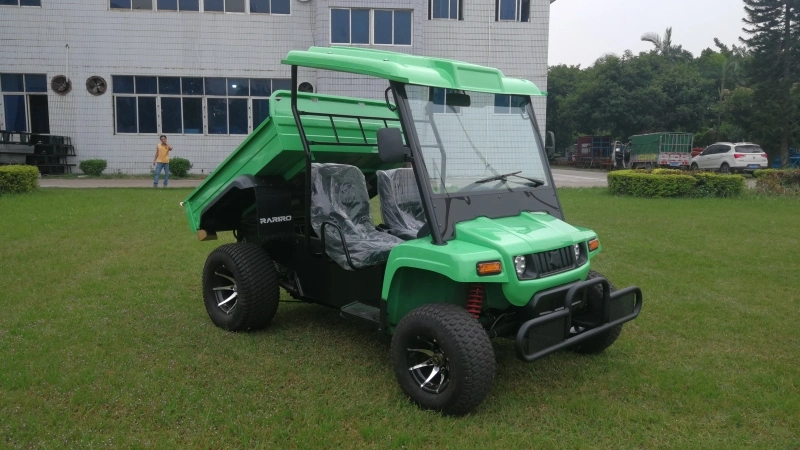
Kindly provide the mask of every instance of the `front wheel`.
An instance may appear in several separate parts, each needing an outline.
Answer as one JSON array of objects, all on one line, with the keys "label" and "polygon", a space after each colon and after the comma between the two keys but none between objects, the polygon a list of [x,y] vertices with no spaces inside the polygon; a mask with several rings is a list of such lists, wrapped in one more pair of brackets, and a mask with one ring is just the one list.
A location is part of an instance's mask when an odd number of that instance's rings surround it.
[{"label": "front wheel", "polygon": [[207,311],[213,323],[221,328],[231,331],[257,330],[265,327],[275,315],[278,306],[280,293],[276,268],[265,250],[255,244],[242,242],[220,246],[211,253],[207,259],[203,271],[203,296]]},{"label": "front wheel", "polygon": [[698,171],[699,169],[699,167],[697,163],[692,163],[691,166],[691,170],[694,171]]},{"label": "front wheel", "polygon": [[[621,333],[623,325],[619,325],[604,332],[583,341],[571,347],[570,350],[582,354],[597,354],[602,352],[612,345],[617,339]],[[588,291],[587,296],[590,304],[595,304],[603,298],[603,288],[599,284],[594,286]],[[590,271],[587,279],[598,278],[606,278],[597,271]],[[574,327],[572,333],[576,335],[587,330],[582,327]],[[609,289],[611,293],[615,292],[616,288],[609,281]]]},{"label": "front wheel", "polygon": [[460,416],[470,412],[483,402],[492,388],[496,367],[493,350],[488,335],[480,324],[464,309],[456,305],[439,303],[424,305],[408,313],[397,326],[392,341],[392,359],[396,378],[404,393],[421,408],[441,412],[447,415]]},{"label": "front wheel", "polygon": [[722,163],[720,167],[719,172],[723,174],[729,174],[730,172],[730,167],[728,163]]}]

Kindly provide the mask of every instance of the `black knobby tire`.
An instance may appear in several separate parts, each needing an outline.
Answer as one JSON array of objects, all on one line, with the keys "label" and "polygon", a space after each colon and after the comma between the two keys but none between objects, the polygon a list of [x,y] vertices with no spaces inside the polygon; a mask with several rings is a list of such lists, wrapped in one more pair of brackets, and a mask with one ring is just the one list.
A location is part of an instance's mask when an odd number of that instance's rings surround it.
[{"label": "black knobby tire", "polygon": [[[459,416],[469,413],[484,401],[492,388],[496,367],[493,349],[489,337],[479,322],[463,308],[455,305],[442,303],[424,305],[408,313],[396,327],[392,341],[392,358],[396,378],[404,393],[421,408],[440,412],[447,415]],[[435,366],[441,368],[428,384],[423,384],[433,371]],[[435,364],[424,365],[435,359]],[[411,370],[418,365],[424,366]]]},{"label": "black knobby tire", "polygon": [[[612,345],[620,335],[622,330],[623,325],[619,325],[600,334],[583,341],[569,348],[574,352],[582,354],[597,354],[602,352]],[[601,285],[595,285],[589,291],[587,295],[590,301],[598,298],[602,298],[603,294],[603,289]],[[597,271],[590,271],[587,279],[600,278],[606,278]],[[615,292],[616,288],[609,282],[610,292]]]},{"label": "black knobby tire", "polygon": [[220,246],[211,253],[207,259],[203,271],[203,297],[208,314],[214,324],[229,331],[241,331],[262,329],[267,326],[276,313],[280,297],[277,271],[274,264],[265,250],[255,244],[243,242]]}]

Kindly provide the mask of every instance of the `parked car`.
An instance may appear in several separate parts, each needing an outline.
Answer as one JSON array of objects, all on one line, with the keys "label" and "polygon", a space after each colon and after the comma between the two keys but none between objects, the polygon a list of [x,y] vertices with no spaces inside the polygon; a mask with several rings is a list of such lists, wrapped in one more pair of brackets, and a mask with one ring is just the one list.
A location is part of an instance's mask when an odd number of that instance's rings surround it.
[{"label": "parked car", "polygon": [[691,170],[714,170],[723,173],[730,173],[737,172],[741,173],[748,172],[753,173],[755,170],[768,168],[768,159],[767,155],[759,145],[751,143],[739,143],[720,142],[711,145],[704,150],[692,159]]}]

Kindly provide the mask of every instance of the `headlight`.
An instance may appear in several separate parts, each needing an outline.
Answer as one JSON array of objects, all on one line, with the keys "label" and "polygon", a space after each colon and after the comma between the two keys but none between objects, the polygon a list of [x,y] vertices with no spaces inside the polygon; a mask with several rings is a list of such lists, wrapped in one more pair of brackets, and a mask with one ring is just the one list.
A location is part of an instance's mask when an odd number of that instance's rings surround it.
[{"label": "headlight", "polygon": [[574,244],[573,248],[575,257],[575,261],[576,261],[580,260],[580,245],[578,244]]},{"label": "headlight", "polygon": [[525,273],[526,269],[526,261],[525,256],[519,255],[521,256],[516,256],[514,259],[514,264],[517,275],[520,277]]}]

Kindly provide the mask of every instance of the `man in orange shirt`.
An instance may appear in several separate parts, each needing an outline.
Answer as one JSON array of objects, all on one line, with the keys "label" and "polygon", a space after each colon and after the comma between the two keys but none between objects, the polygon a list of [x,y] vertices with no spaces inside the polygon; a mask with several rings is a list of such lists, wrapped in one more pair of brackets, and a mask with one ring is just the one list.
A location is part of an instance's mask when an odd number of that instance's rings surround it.
[{"label": "man in orange shirt", "polygon": [[153,164],[155,166],[154,187],[155,189],[158,185],[158,181],[161,171],[164,170],[164,178],[163,187],[167,187],[169,175],[169,152],[174,148],[168,144],[166,136],[162,135],[160,137],[160,142],[157,146]]}]

